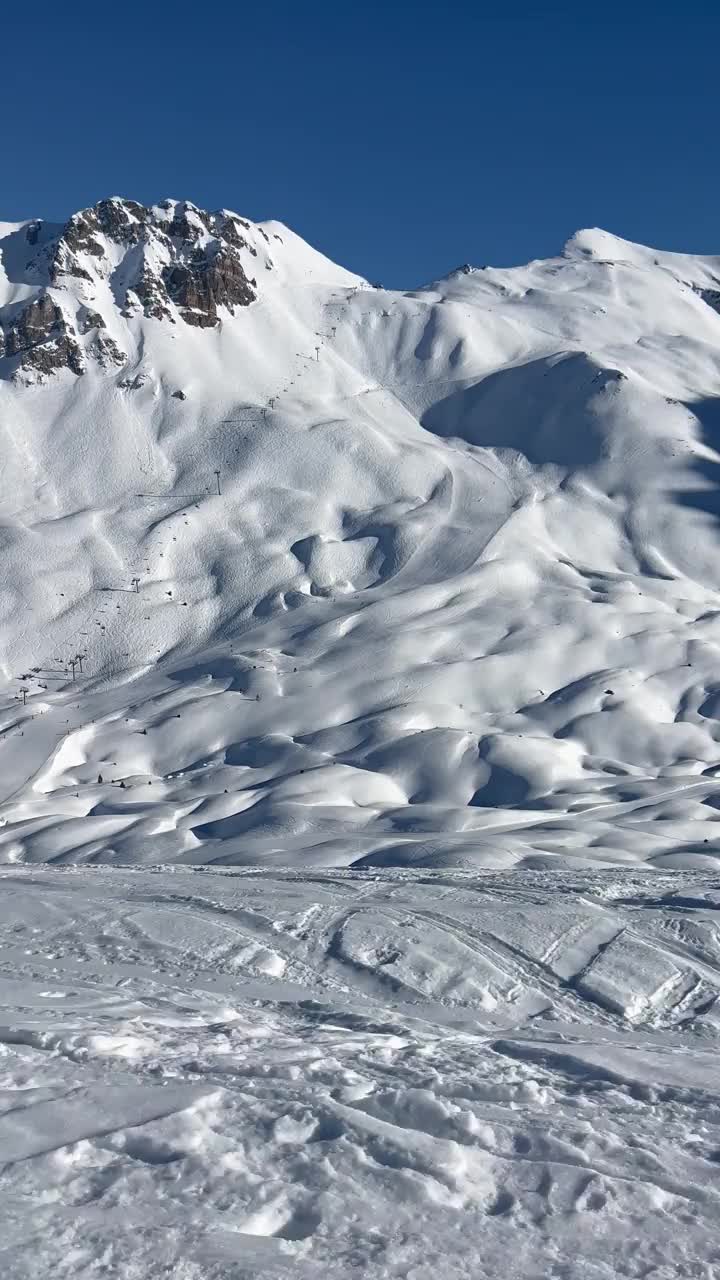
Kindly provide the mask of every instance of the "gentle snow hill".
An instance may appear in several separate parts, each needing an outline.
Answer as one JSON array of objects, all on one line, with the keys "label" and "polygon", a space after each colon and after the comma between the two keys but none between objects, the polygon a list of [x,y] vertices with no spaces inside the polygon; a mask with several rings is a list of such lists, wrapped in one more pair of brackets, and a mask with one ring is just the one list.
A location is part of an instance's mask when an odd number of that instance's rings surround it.
[{"label": "gentle snow hill", "polygon": [[59,225],[0,223],[0,531],[4,572],[0,586],[1,733],[0,860],[490,867],[642,861],[664,868],[714,866],[718,848],[720,737],[720,259],[657,252],[597,230],[577,232],[560,257],[511,269],[467,267],[412,293],[387,292],[339,268],[284,227],[171,200],[151,208],[113,197]]}]

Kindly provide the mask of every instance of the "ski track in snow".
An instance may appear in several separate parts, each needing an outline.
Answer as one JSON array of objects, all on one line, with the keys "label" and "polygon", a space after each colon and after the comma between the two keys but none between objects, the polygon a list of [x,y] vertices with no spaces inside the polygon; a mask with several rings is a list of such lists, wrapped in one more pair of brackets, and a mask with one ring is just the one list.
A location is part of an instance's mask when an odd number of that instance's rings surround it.
[{"label": "ski track in snow", "polygon": [[[717,1057],[720,975],[720,584],[716,494],[720,389],[720,259],[659,253],[595,231],[577,233],[560,258],[508,270],[460,271],[417,292],[390,294],[338,268],[278,224],[242,224],[244,262],[258,277],[256,300],[204,329],[187,324],[170,298],[161,320],[122,299],[135,253],[101,235],[79,274],[42,287],[67,316],[97,318],[78,338],[87,370],[33,381],[0,359],[0,766],[0,1268],[7,1279],[238,1280],[283,1277],[719,1280],[720,1138]],[[23,304],[42,279],[24,227],[0,227],[0,310]],[[98,314],[125,364],[92,363]],[[211,222],[181,207],[203,246]]]},{"label": "ski track in snow", "polygon": [[0,1080],[4,1276],[36,1276],[49,1246],[57,1276],[94,1275],[98,1252],[114,1276],[167,1274],[210,1276],[356,1275],[429,1277],[438,1266],[451,1276],[571,1276],[616,1277],[712,1275],[720,1260],[718,1244],[720,1125],[716,1047],[720,1013],[720,880],[697,873],[413,873],[21,868],[3,871],[0,960],[3,986]]}]

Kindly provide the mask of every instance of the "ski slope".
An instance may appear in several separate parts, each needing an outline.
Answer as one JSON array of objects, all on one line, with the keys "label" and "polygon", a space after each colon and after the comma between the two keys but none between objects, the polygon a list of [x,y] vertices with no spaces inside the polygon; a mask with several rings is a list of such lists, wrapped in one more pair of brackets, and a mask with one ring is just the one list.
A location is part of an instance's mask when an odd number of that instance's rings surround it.
[{"label": "ski slope", "polygon": [[577,232],[558,257],[517,268],[467,267],[410,292],[388,292],[338,267],[283,226],[169,200],[150,209],[115,197],[65,224],[0,224],[0,943],[0,1256],[5,1277],[231,1280],[274,1276],[457,1277],[716,1279],[717,1245],[718,816],[720,809],[720,471],[720,259],[661,253],[595,230]]}]

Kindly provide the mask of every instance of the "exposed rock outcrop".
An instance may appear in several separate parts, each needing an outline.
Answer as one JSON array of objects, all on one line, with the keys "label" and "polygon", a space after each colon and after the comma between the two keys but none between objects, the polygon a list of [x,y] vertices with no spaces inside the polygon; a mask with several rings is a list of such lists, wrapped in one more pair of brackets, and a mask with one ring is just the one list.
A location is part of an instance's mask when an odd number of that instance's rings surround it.
[{"label": "exposed rock outcrop", "polygon": [[202,327],[213,326],[218,323],[218,306],[224,306],[233,314],[235,306],[249,305],[255,298],[255,280],[248,280],[236,249],[216,243],[208,251],[196,250],[188,262],[177,262],[166,267],[163,276],[169,296],[180,309],[181,316],[187,323]]},{"label": "exposed rock outcrop", "polygon": [[120,366],[126,362],[126,353],[122,351],[115,340],[102,328],[97,333],[87,351],[105,368],[115,365]]},{"label": "exposed rock outcrop", "polygon": [[142,239],[145,227],[150,218],[150,210],[133,200],[104,199],[100,201],[89,213],[93,215],[98,228],[110,239],[122,244],[129,245],[136,244]]},{"label": "exposed rock outcrop", "polygon": [[[237,307],[249,306],[257,297],[257,284],[246,268],[257,255],[257,236],[269,242],[268,234],[226,210],[209,213],[188,202],[167,201],[150,208],[131,200],[109,198],[73,215],[54,238],[40,220],[26,225],[26,240],[35,252],[27,266],[39,284],[36,296],[19,312],[0,316],[0,360],[21,358],[13,370],[34,368],[40,377],[64,366],[77,374],[83,373],[86,355],[103,366],[123,364],[127,355],[110,335],[99,311],[89,305],[110,288],[120,315],[128,323],[139,317],[176,324],[178,320],[198,328],[211,328],[219,324],[223,308],[231,315]],[[50,294],[47,288],[62,290],[63,308]],[[272,270],[270,257],[265,265]]]},{"label": "exposed rock outcrop", "polygon": [[97,223],[93,215],[93,210],[89,210],[73,215],[69,220],[51,252],[49,271],[51,284],[61,283],[63,276],[68,275],[76,278],[92,281],[93,277],[87,267],[82,265],[81,256],[88,255],[92,258],[102,258],[104,253],[103,247],[93,234],[97,229]]},{"label": "exposed rock outcrop", "polygon": [[43,294],[16,313],[10,324],[4,328],[4,354],[6,358],[19,358],[18,368],[26,372],[33,372],[41,377],[65,366],[78,375],[84,371],[83,354],[75,333],[57,302],[48,294]]},{"label": "exposed rock outcrop", "polygon": [[86,255],[96,259],[103,259],[107,255],[99,236],[104,236],[120,245],[130,246],[139,243],[150,212],[137,202],[127,200],[107,199],[90,208],[75,214],[69,219],[56,243],[51,256],[50,270],[52,282],[59,283],[63,274],[89,280],[93,279],[87,264],[83,265],[81,258]]},{"label": "exposed rock outcrop", "polygon": [[95,329],[105,329],[105,322],[100,314],[87,307],[82,307],[78,313],[78,328],[80,333],[84,335]]},{"label": "exposed rock outcrop", "polygon": [[149,318],[162,319],[167,319],[174,324],[175,318],[172,313],[166,288],[162,280],[151,271],[149,267],[145,266],[137,281],[133,285],[128,287],[126,295],[126,309],[131,315],[133,300],[140,306],[145,316]]},{"label": "exposed rock outcrop", "polygon": [[695,288],[695,292],[702,298],[704,302],[717,312],[720,313],[720,290],[707,288]]}]

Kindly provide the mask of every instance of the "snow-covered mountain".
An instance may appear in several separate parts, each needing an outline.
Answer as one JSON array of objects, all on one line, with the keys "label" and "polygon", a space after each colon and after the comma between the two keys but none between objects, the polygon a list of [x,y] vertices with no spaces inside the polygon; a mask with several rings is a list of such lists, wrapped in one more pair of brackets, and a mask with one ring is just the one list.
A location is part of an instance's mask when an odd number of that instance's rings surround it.
[{"label": "snow-covered mountain", "polygon": [[717,1275],[720,749],[720,260],[658,253],[593,230],[577,233],[559,258],[511,270],[466,267],[413,293],[390,293],[338,268],[283,227],[169,201],[154,209],[114,198],[55,227],[38,222],[0,228],[0,665],[0,1258],[3,1280],[168,1280],[423,1280],[684,1278]]},{"label": "snow-covered mountain", "polygon": [[560,257],[512,269],[462,267],[445,279],[407,293],[386,291],[331,263],[285,227],[169,200],[151,209],[116,197],[74,215],[67,224],[0,224],[0,417],[1,511],[0,656],[3,673],[0,859],[372,865],[543,865],[550,860],[649,861],[662,867],[715,865],[720,797],[720,575],[717,484],[720,459],[720,260],[652,251],[597,230],[575,234]]}]

